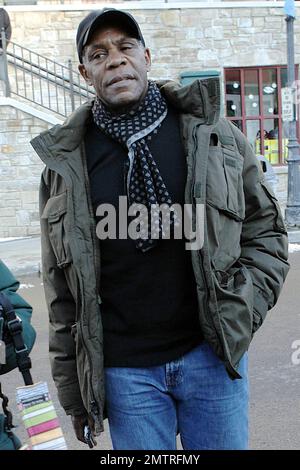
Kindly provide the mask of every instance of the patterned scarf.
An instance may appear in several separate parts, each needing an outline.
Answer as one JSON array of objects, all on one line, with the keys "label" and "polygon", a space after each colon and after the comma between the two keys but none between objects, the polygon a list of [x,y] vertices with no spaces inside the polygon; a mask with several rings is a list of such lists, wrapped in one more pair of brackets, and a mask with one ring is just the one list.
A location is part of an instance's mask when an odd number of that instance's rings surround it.
[{"label": "patterned scarf", "polygon": [[[137,109],[121,115],[112,114],[102,103],[98,97],[95,100],[92,111],[94,120],[99,129],[116,141],[128,147],[127,173],[125,177],[129,204],[138,209],[142,205],[148,209],[143,223],[143,216],[138,220],[142,220],[136,242],[136,248],[144,252],[153,247],[157,239],[164,235],[161,214],[152,205],[151,218],[152,225],[150,222],[150,212],[152,204],[157,205],[163,204],[172,205],[171,198],[148,146],[153,134],[156,134],[167,114],[167,104],[154,81],[149,81],[148,91],[143,101]],[[172,212],[171,214],[171,225],[175,224]]]}]

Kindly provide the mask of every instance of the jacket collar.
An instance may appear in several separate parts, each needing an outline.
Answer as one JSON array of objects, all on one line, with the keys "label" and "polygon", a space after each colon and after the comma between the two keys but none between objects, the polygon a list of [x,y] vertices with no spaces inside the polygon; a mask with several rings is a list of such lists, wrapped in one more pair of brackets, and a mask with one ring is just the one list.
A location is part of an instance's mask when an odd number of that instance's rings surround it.
[{"label": "jacket collar", "polygon": [[203,124],[214,124],[218,121],[220,114],[220,81],[218,77],[214,77],[207,79],[199,79],[186,86],[181,85],[175,81],[163,81],[157,82],[161,92],[163,93],[168,101],[183,114],[189,114],[201,120]]},{"label": "jacket collar", "polygon": [[[193,83],[186,86],[181,86],[178,82],[172,81],[158,81],[157,83],[161,91],[169,102],[182,113],[198,118],[199,123],[211,125],[218,121],[220,113],[220,85],[219,78],[212,78],[195,80]],[[65,152],[71,152],[82,143],[86,129],[87,122],[90,118],[93,101],[88,101],[75,110],[62,125],[57,125],[37,137],[34,141],[39,139],[45,137],[47,141],[47,146],[52,155],[61,155]]]}]

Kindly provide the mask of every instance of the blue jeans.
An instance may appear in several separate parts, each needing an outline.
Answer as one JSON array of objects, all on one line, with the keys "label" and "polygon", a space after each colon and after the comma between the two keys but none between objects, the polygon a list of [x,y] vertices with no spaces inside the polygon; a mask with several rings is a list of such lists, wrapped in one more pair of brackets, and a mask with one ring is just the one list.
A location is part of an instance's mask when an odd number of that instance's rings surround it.
[{"label": "blue jeans", "polygon": [[105,368],[106,395],[108,420],[114,450],[176,450],[176,434],[179,432],[183,450],[223,449],[246,449],[248,444],[248,396],[247,353],[243,357],[238,368],[243,379],[231,380],[228,375],[223,364],[216,356],[205,341],[179,359],[160,366],[141,368],[111,367]]}]

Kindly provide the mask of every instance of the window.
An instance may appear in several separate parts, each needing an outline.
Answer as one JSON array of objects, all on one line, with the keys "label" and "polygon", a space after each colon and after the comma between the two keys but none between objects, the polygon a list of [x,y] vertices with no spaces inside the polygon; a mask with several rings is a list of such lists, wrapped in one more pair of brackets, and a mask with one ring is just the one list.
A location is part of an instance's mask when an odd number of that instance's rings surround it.
[{"label": "window", "polygon": [[[245,133],[256,154],[262,154],[274,165],[283,164],[287,156],[287,132],[286,123],[282,123],[281,116],[281,88],[287,86],[287,69],[283,66],[271,66],[269,67],[243,68],[239,69],[233,68],[225,70],[226,115],[228,119],[238,126],[243,133]],[[299,72],[296,68],[296,78]]]}]

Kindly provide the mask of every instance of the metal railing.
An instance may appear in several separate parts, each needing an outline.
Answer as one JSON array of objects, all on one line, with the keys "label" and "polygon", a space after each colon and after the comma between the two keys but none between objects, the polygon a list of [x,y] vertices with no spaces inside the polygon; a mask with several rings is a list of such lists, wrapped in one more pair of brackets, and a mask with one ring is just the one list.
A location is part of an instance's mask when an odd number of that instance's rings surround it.
[{"label": "metal railing", "polygon": [[88,86],[78,72],[74,70],[70,59],[67,66],[58,63],[17,44],[10,42],[7,48],[5,46],[5,36],[2,30],[1,38],[4,45],[2,54],[0,59],[3,63],[1,67],[2,73],[0,78],[5,82],[5,96],[15,95],[64,117],[68,115],[77,107],[81,104],[94,96],[93,88]]}]

